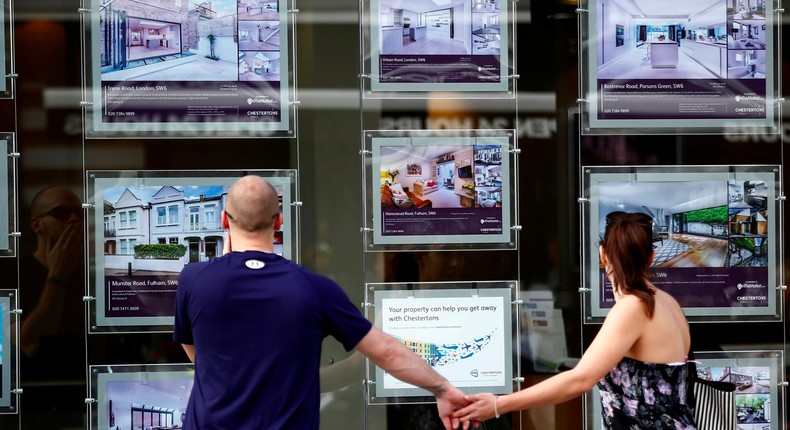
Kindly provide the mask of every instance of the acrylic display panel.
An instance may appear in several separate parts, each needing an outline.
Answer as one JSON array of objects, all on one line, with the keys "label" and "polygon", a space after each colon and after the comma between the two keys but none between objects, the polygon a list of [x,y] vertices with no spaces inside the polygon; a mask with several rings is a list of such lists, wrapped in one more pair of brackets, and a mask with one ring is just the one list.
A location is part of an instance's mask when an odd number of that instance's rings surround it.
[{"label": "acrylic display panel", "polygon": [[0,155],[4,157],[0,164],[0,257],[12,257],[16,255],[17,241],[11,234],[18,231],[17,224],[16,168],[17,162],[17,158],[15,155],[15,142],[14,135],[10,133],[0,133]]},{"label": "acrylic display panel", "polygon": [[0,290],[0,413],[17,413],[17,394],[11,391],[18,387],[17,379],[17,362],[18,352],[16,348],[17,342],[17,315],[10,312],[16,308],[16,290]]},{"label": "acrylic display panel", "polygon": [[583,0],[580,31],[582,91],[582,134],[616,134],[779,133],[779,118],[777,100],[779,77],[777,70],[780,63],[776,23],[775,0],[693,2],[682,0],[656,2],[651,0]]},{"label": "acrylic display panel", "polygon": [[781,231],[780,201],[781,179],[779,166],[639,166],[635,167],[582,167],[584,197],[589,200],[583,207],[584,284],[589,290],[583,297],[586,323],[600,321],[614,304],[612,287],[600,264],[598,245],[603,237],[607,214],[618,211],[646,213],[653,218],[653,246],[655,253],[650,275],[650,282],[674,296],[690,321],[730,321],[781,320],[783,316],[779,259]]},{"label": "acrylic display panel", "polygon": [[94,205],[89,227],[92,240],[89,254],[91,271],[89,290],[95,299],[90,302],[90,332],[111,331],[152,331],[172,329],[176,290],[181,269],[187,264],[206,261],[221,256],[225,242],[225,233],[221,225],[221,213],[225,206],[228,189],[237,179],[247,174],[262,176],[273,185],[279,194],[284,223],[281,230],[275,232],[274,252],[293,260],[296,254],[296,215],[295,206],[296,172],[292,170],[233,171],[87,171],[90,202]]},{"label": "acrylic display panel", "polygon": [[514,163],[512,130],[470,131],[413,131],[396,132],[364,131],[366,146],[369,150],[365,157],[367,177],[365,181],[369,228],[366,235],[367,251],[433,249],[515,249],[515,245]]},{"label": "acrylic display panel", "polygon": [[183,427],[183,417],[193,385],[194,366],[186,364],[168,364],[166,365],[132,365],[90,366],[90,424],[89,429],[94,430],[117,429],[175,429]]},{"label": "acrylic display panel", "polygon": [[[416,283],[387,283],[366,285],[367,302],[374,305],[368,308],[368,316],[378,328],[397,339],[427,362],[454,385],[466,393],[491,392],[498,394],[513,393],[514,385],[513,377],[518,371],[512,358],[520,355],[514,350],[513,339],[517,334],[518,312],[513,309],[518,281],[495,281],[490,282]],[[435,401],[428,391],[398,380],[366,359],[369,379],[368,404],[422,403]]]},{"label": "acrylic display panel", "polygon": [[512,18],[515,14],[515,2],[507,0],[459,0],[435,2],[420,0],[367,0],[360,3],[361,12],[364,87],[363,96],[367,98],[510,98],[514,97],[513,72],[514,44]]},{"label": "acrylic display panel", "polygon": [[[698,378],[708,380],[727,382],[735,384],[735,405],[738,430],[774,430],[785,429],[784,419],[784,396],[779,386],[784,380],[782,351],[771,351],[694,352]],[[596,386],[586,397],[585,408],[588,412],[587,429],[602,430],[601,402],[599,391]]]},{"label": "acrylic display panel", "polygon": [[14,98],[12,78],[9,76],[13,71],[13,49],[11,32],[13,32],[11,4],[11,0],[2,0],[0,3],[0,25],[3,25],[0,29],[0,99],[9,98]]},{"label": "acrylic display panel", "polygon": [[85,17],[86,86],[83,97],[89,104],[85,109],[85,136],[89,138],[190,137],[205,138],[228,137],[296,137],[293,75],[293,21],[286,0],[218,0],[202,3],[154,0],[143,3],[131,0],[117,0],[105,5],[98,0],[82,0],[90,10]]}]

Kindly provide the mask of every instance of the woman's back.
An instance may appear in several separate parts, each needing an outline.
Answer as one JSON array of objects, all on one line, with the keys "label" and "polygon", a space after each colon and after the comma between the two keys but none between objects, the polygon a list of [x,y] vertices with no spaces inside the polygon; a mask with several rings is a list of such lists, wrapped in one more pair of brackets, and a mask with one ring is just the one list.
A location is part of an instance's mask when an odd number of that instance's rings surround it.
[{"label": "woman's back", "polygon": [[[645,362],[660,363],[666,364],[671,363],[685,362],[690,346],[690,337],[688,325],[681,308],[675,300],[668,294],[659,289],[655,289],[655,306],[653,316],[645,322],[641,335],[630,349],[626,356]],[[639,301],[634,296],[634,300]]]}]

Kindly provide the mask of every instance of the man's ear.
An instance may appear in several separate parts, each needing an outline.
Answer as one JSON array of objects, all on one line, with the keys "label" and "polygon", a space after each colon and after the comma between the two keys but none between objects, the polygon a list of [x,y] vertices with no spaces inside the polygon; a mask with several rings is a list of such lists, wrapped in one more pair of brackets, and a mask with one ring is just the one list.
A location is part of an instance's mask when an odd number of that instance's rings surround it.
[{"label": "man's ear", "polygon": [[273,230],[277,231],[281,230],[283,222],[283,213],[279,212],[276,217],[274,223]]},{"label": "man's ear", "polygon": [[33,232],[37,234],[42,233],[42,229],[39,218],[33,216],[30,220],[30,225]]},{"label": "man's ear", "polygon": [[222,228],[226,230],[229,229],[229,222],[227,216],[227,214],[224,209],[221,213],[221,220]]}]

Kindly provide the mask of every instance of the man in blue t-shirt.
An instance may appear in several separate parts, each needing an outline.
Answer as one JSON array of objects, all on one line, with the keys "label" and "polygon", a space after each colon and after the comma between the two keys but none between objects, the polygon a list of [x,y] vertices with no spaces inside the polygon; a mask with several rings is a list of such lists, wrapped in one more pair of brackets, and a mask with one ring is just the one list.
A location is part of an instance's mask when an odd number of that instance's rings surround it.
[{"label": "man in blue t-shirt", "polygon": [[245,176],[237,181],[229,190],[222,221],[227,233],[224,256],[207,262],[185,266],[180,276],[176,299],[174,339],[181,344],[195,367],[194,386],[188,403],[184,429],[319,429],[319,363],[322,340],[329,335],[340,341],[346,350],[356,349],[396,378],[428,390],[436,396],[439,413],[446,428],[458,428],[458,420],[451,422],[451,413],[467,404],[463,394],[416,355],[396,340],[371,325],[337,284],[273,253],[273,235],[282,222],[276,190],[260,176]]}]

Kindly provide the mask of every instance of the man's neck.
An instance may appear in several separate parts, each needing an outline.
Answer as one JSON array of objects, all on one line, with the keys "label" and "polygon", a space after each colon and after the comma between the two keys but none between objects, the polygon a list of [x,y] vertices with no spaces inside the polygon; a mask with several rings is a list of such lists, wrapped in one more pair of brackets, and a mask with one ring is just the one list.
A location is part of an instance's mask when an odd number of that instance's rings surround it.
[{"label": "man's neck", "polygon": [[237,235],[232,235],[231,244],[231,251],[261,251],[269,253],[273,253],[274,249],[273,240],[273,235],[264,238],[258,237],[253,238],[243,237],[237,237]]}]

